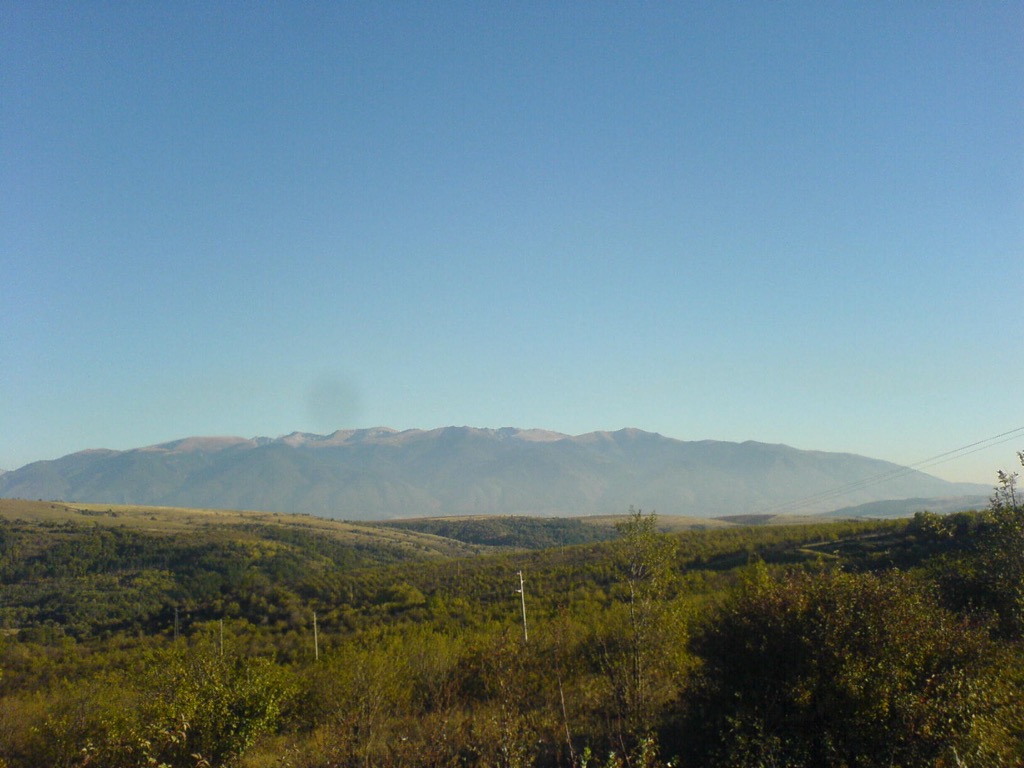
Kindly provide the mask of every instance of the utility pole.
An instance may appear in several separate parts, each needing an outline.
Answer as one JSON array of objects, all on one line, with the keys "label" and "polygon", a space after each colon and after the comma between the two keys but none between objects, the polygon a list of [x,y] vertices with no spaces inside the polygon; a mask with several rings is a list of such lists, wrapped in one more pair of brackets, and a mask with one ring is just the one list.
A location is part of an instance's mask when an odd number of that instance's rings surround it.
[{"label": "utility pole", "polygon": [[177,605],[175,605],[174,610],[174,639],[176,643],[179,636],[179,610]]},{"label": "utility pole", "polygon": [[316,612],[314,610],[313,615],[314,646],[315,657],[315,661],[318,661],[319,657],[318,643],[318,639],[317,620]]},{"label": "utility pole", "polygon": [[525,598],[524,581],[522,571],[518,571],[519,583],[519,587],[516,591],[521,598],[523,629],[524,643],[528,642],[528,635],[526,611]]},{"label": "utility pole", "polygon": [[223,657],[224,651],[224,636],[223,619],[219,619],[219,646],[220,656]]}]

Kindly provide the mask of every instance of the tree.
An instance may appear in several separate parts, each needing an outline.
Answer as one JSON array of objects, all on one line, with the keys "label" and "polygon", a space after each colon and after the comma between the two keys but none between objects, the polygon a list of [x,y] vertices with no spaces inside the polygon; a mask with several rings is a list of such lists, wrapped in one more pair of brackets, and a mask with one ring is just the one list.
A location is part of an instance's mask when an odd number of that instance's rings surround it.
[{"label": "tree", "polygon": [[602,664],[609,684],[616,717],[617,747],[624,752],[631,750],[655,728],[656,714],[674,695],[685,646],[685,632],[681,618],[670,600],[678,576],[676,570],[677,540],[657,530],[657,515],[630,507],[628,519],[616,526],[622,540],[616,561],[616,569],[620,577],[622,603],[612,612],[601,639]]},{"label": "tree", "polygon": [[[997,474],[998,483],[990,500],[990,513],[992,524],[981,541],[980,560],[977,572],[980,577],[980,591],[986,594],[999,616],[1002,630],[1007,635],[1018,638],[1024,637],[1024,502],[1018,494],[1016,489],[1018,474],[1000,470]],[[1024,467],[1024,450],[1016,454]]]},{"label": "tree", "polygon": [[[1018,498],[1016,490],[1019,473],[1000,470],[997,473],[998,483],[990,500],[991,509],[997,513],[1016,513],[1022,511],[1022,500]],[[1017,458],[1024,467],[1024,451],[1018,451]]]},{"label": "tree", "polygon": [[[940,516],[929,513],[918,513],[908,529],[933,556],[926,565],[933,577],[941,585],[946,604],[955,610],[979,616],[997,618],[997,634],[1010,639],[1024,639],[1024,500],[1016,489],[1018,474],[1000,470],[988,510],[980,513],[964,513]],[[1024,465],[1024,450],[1016,455]]]},{"label": "tree", "polygon": [[875,766],[1001,765],[1007,756],[1004,745],[989,737],[1000,720],[997,673],[990,659],[991,644],[985,632],[940,607],[930,589],[907,574],[798,573],[773,579],[762,565],[694,640],[694,647],[703,662],[683,733],[694,765]]},{"label": "tree", "polygon": [[[196,754],[216,765],[238,757],[253,745],[258,736],[273,730],[277,726],[283,706],[290,693],[290,686],[282,669],[268,659],[222,655],[211,638],[203,638],[187,647],[158,652],[140,675],[141,690],[147,702],[139,711],[143,732],[153,734],[153,743],[163,743],[160,758],[171,766],[194,766]],[[176,738],[162,738],[167,734],[176,734]]]}]

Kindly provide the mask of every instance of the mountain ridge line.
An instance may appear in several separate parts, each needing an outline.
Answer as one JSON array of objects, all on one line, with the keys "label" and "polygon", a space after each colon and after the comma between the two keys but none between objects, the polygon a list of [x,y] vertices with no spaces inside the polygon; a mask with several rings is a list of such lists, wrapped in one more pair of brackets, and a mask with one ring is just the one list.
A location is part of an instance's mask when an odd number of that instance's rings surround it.
[{"label": "mountain ridge line", "polygon": [[99,503],[122,503],[308,513],[326,517],[360,520],[418,516],[485,514],[523,514],[569,516],[621,513],[632,505],[666,514],[705,517],[754,513],[820,494],[826,497],[800,509],[807,515],[891,499],[943,498],[987,495],[990,487],[967,483],[952,483],[900,465],[855,454],[807,450],[749,440],[741,443],[715,440],[685,441],[633,428],[571,435],[542,429],[451,427],[427,430],[380,427],[336,431],[325,435],[297,431],[278,437],[193,436],[128,450],[88,449],[51,460],[35,462],[0,475],[0,497],[63,499]]}]

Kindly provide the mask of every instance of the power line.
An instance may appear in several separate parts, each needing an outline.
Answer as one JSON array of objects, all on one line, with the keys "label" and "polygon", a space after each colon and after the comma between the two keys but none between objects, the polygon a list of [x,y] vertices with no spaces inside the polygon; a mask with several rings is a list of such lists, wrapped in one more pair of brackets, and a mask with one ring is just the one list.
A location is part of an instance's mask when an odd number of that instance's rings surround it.
[{"label": "power line", "polygon": [[905,467],[900,467],[828,490],[779,505],[775,505],[772,509],[791,507],[799,509],[817,501],[822,501],[873,485],[897,479],[922,469],[957,459],[975,452],[1023,437],[1024,427],[1018,428],[945,452]]},{"label": "power line", "polygon": [[781,510],[797,510],[815,503],[842,496],[848,493],[881,483],[887,482],[927,468],[958,459],[976,452],[1024,437],[1024,425],[1017,428],[944,452],[904,467],[898,467],[876,475],[850,482],[840,486],[786,502],[775,504],[761,510],[761,514],[777,513]]},{"label": "power line", "polygon": [[1024,426],[1022,426],[981,441],[976,442],[922,461],[911,468],[919,468],[923,466],[931,466],[949,461],[1016,439],[1024,430]]}]

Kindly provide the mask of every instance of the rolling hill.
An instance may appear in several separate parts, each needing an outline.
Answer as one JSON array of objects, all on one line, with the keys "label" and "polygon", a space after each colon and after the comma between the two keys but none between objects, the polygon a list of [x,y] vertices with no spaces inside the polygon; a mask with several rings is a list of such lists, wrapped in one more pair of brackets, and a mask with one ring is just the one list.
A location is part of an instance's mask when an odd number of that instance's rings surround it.
[{"label": "rolling hill", "polygon": [[989,493],[986,486],[949,482],[887,462],[851,454],[808,451],[756,442],[682,441],[634,429],[571,436],[542,430],[448,427],[429,431],[377,429],[338,431],[326,436],[298,432],[279,438],[194,437],[126,451],[94,449],[28,465],[0,476],[0,497],[103,503],[295,512],[355,520],[470,514],[562,516],[620,514],[632,505],[667,515],[710,517],[739,514],[817,513],[889,499],[942,498]]}]

